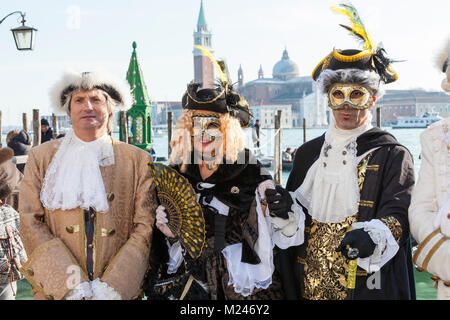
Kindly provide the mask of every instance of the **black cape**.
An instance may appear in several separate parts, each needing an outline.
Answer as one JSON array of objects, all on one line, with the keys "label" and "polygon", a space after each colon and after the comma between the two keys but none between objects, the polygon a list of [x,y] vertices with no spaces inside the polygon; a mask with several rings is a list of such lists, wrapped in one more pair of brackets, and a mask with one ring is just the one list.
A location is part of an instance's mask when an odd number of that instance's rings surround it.
[{"label": "black cape", "polygon": [[[396,255],[381,268],[381,288],[369,290],[367,286],[367,276],[358,276],[354,293],[354,299],[415,299],[415,291],[408,217],[408,209],[410,202],[411,192],[414,185],[414,174],[412,157],[408,150],[397,141],[394,136],[387,132],[375,127],[360,135],[357,139],[357,157],[376,147],[381,147],[374,151],[368,165],[379,165],[379,170],[375,172],[367,172],[360,195],[361,199],[373,201],[375,205],[371,208],[359,206],[358,221],[362,222],[393,215],[400,223],[402,228],[402,236],[399,244],[400,248]],[[278,249],[275,264],[282,277],[283,286],[287,299],[298,299],[302,298],[303,282],[303,265],[297,262],[299,258],[305,258],[306,245],[308,241],[308,236],[305,232],[305,240],[302,245],[289,248],[285,250]],[[296,152],[293,168],[288,179],[286,187],[288,191],[294,191],[301,185],[311,165],[319,158],[321,149],[325,139],[325,134],[300,146]],[[306,215],[305,228],[311,224],[311,217],[303,206]]]}]

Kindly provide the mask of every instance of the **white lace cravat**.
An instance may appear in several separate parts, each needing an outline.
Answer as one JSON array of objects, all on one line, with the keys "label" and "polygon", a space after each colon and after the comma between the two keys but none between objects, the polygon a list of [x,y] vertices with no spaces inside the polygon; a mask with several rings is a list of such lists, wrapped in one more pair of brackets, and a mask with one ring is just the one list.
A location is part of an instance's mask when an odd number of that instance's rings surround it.
[{"label": "white lace cravat", "polygon": [[302,204],[307,208],[309,213],[315,220],[325,223],[336,223],[345,221],[347,217],[352,216],[358,212],[359,192],[357,170],[358,160],[356,156],[357,152],[357,146],[356,139],[363,133],[372,128],[371,122],[372,118],[370,111],[368,117],[362,126],[351,130],[343,130],[338,128],[333,115],[331,117],[331,122],[330,127],[325,134],[325,140],[319,157],[310,168],[302,184],[295,192],[296,196]]},{"label": "white lace cravat", "polygon": [[104,185],[100,170],[100,166],[108,166],[114,164],[114,155],[112,143],[110,136],[106,134],[97,140],[90,142],[85,142],[79,139],[71,129],[64,137],[46,173],[40,195],[40,199],[44,207],[50,210],[60,209],[65,210],[73,209],[78,207],[87,210],[91,207],[97,211],[101,212],[105,212],[109,209]]}]

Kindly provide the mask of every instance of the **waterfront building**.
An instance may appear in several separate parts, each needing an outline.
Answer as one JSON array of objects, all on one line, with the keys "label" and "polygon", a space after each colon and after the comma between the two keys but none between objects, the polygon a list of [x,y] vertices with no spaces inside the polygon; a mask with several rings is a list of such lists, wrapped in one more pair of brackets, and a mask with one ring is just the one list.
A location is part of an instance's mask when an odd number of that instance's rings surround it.
[{"label": "waterfront building", "polygon": [[283,105],[264,105],[250,106],[251,111],[253,120],[259,119],[260,121],[261,128],[275,128],[275,115],[277,114],[277,110],[282,110],[281,119],[281,123],[280,121],[281,128],[292,128],[292,112],[291,105],[281,104]]},{"label": "waterfront building", "polygon": [[[389,126],[401,116],[414,116],[421,117],[426,113],[428,114],[437,113],[444,118],[450,116],[450,95],[444,92],[436,91],[428,91],[420,89],[415,89],[411,90],[386,90],[386,93],[376,102],[376,106],[381,108],[382,122],[383,126]],[[375,108],[373,108],[372,112],[375,120],[376,119]]]},{"label": "waterfront building", "polygon": [[264,71],[261,64],[258,71],[258,78],[254,80],[244,83],[244,72],[241,65],[238,71],[238,90],[247,100],[254,110],[256,106],[267,105],[286,105],[291,107],[292,127],[298,127],[303,126],[303,118],[305,118],[307,127],[320,127],[327,126],[328,122],[326,103],[326,99],[318,92],[316,83],[312,80],[311,76],[300,76],[298,65],[290,58],[286,47],[282,54],[282,59],[274,64],[272,71],[272,78],[264,77]]}]

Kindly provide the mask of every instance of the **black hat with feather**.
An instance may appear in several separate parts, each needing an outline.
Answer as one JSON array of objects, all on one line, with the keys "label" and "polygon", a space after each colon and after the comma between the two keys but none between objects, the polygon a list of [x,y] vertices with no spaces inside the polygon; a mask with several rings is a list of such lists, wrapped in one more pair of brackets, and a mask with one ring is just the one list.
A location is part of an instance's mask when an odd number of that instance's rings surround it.
[{"label": "black hat with feather", "polygon": [[378,75],[381,81],[387,84],[395,81],[399,78],[396,72],[391,65],[394,60],[389,59],[384,49],[380,43],[375,49],[372,40],[369,36],[356,9],[351,4],[340,4],[340,8],[332,7],[333,10],[348,17],[352,23],[352,27],[340,24],[361,42],[363,43],[363,50],[355,49],[347,49],[345,50],[335,49],[323,59],[319,63],[313,71],[312,78],[317,81],[322,73],[327,70],[355,69],[374,72]]},{"label": "black hat with feather", "polygon": [[184,109],[197,110],[205,110],[224,114],[227,113],[236,118],[240,121],[241,127],[247,127],[250,123],[251,114],[248,103],[244,97],[232,88],[225,72],[226,68],[224,61],[217,62],[209,51],[203,47],[196,45],[195,47],[201,50],[206,55],[207,55],[216,67],[220,76],[220,81],[216,87],[217,88],[209,88],[199,89],[201,84],[194,81],[188,84],[187,89],[182,98],[182,106]]}]

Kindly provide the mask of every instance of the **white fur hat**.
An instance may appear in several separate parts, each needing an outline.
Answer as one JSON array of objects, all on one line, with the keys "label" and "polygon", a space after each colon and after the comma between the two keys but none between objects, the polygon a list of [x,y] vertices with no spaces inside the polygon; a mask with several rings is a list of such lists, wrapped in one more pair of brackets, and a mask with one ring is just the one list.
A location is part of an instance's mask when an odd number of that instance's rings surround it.
[{"label": "white fur hat", "polygon": [[445,73],[447,77],[443,79],[441,85],[444,91],[449,92],[450,92],[450,37],[449,37],[446,44],[441,50],[436,57],[435,63],[439,70]]},{"label": "white fur hat", "polygon": [[52,105],[56,112],[57,113],[67,113],[71,96],[74,91],[81,90],[99,89],[105,91],[113,99],[115,111],[125,111],[131,108],[134,102],[134,98],[132,97],[130,87],[127,81],[119,78],[117,76],[107,72],[98,70],[90,72],[84,72],[80,73],[72,70],[66,70],[60,80],[54,85],[50,91],[50,97]]}]

